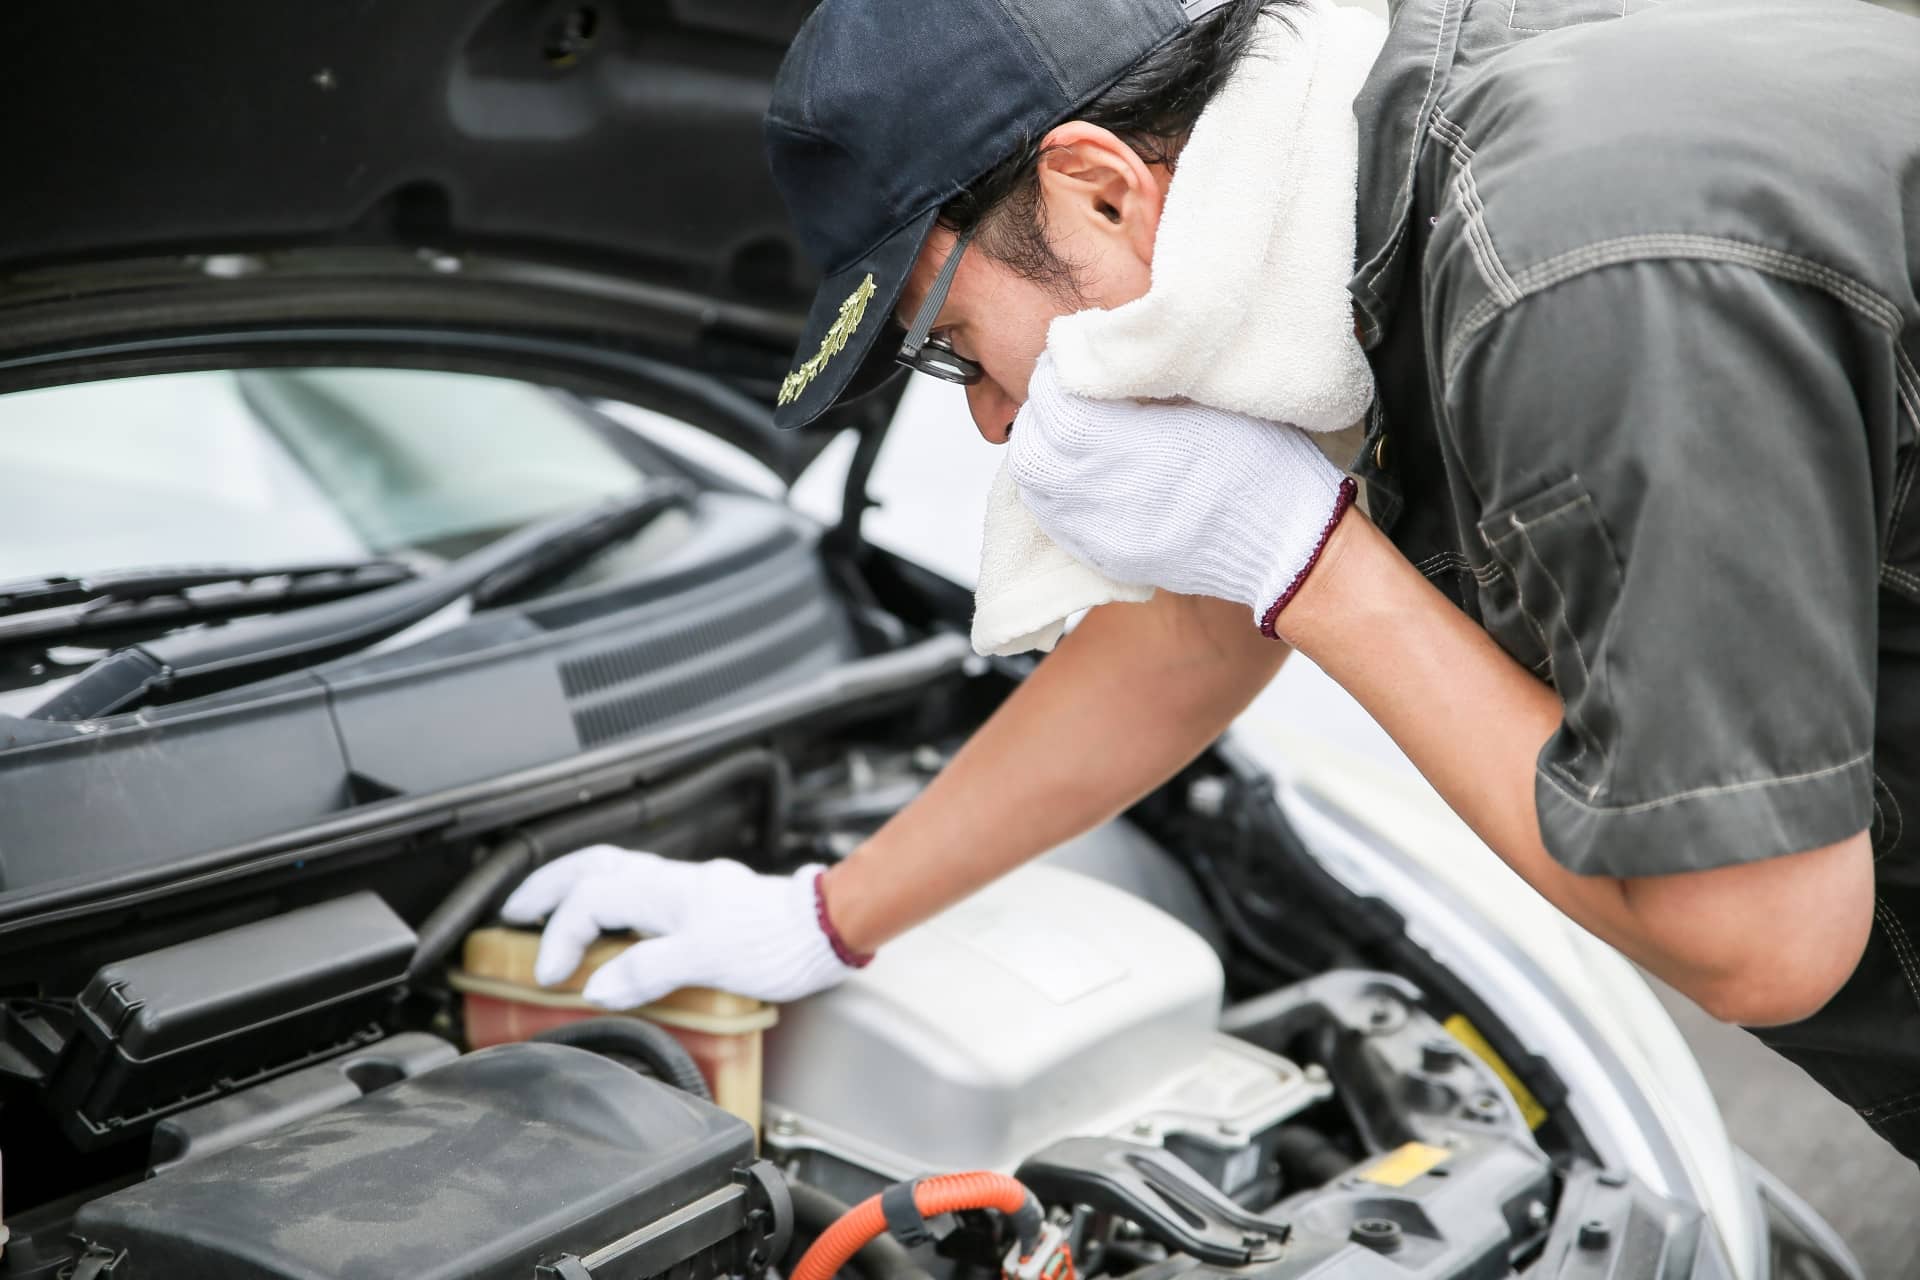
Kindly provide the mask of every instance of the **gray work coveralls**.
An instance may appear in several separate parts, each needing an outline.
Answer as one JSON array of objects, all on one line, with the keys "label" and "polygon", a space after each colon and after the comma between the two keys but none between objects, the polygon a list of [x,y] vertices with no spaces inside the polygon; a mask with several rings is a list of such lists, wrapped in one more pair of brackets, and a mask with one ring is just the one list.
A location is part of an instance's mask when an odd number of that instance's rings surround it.
[{"label": "gray work coveralls", "polygon": [[1876,920],[1864,960],[1840,995],[1806,1022],[1760,1032],[1910,1156],[1920,1158],[1920,501],[1912,502],[1920,451],[1920,21],[1849,0],[1406,0],[1356,109],[1362,133],[1358,265],[1351,285],[1380,390],[1360,465],[1374,517],[1418,567],[1562,697],[1564,720],[1539,756],[1534,793],[1547,850],[1574,872],[1640,876],[1714,867],[1820,847],[1869,828],[1877,860]]}]

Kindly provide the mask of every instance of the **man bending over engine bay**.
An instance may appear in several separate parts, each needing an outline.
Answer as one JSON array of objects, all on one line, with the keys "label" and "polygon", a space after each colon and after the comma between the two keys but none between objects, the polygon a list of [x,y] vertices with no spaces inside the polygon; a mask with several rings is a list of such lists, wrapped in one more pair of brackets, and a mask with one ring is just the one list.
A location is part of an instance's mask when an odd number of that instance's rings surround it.
[{"label": "man bending over engine bay", "polygon": [[[595,975],[587,997],[625,1008],[693,983],[785,1001],[834,984],[880,945],[1013,867],[1108,819],[1169,778],[1222,732],[1297,648],[1356,696],[1481,839],[1558,909],[1723,1019],[1753,1026],[1912,1157],[1919,1151],[1920,1009],[1910,935],[1920,935],[1920,796],[1920,517],[1909,509],[1920,447],[1920,22],[1848,0],[1681,0],[1521,5],[1399,0],[1391,26],[1327,0],[824,0],[791,47],[767,116],[768,155],[805,245],[827,272],[778,419],[797,427],[899,360],[963,384],[979,431],[1005,445],[1021,501],[1054,543],[1111,580],[1159,588],[1149,602],[1095,608],[908,808],[832,869],[779,878],[598,847],[544,867],[507,904],[510,919],[548,921],[538,976],[561,980],[603,926],[659,933]],[[1366,511],[1308,435],[1362,422]]]}]

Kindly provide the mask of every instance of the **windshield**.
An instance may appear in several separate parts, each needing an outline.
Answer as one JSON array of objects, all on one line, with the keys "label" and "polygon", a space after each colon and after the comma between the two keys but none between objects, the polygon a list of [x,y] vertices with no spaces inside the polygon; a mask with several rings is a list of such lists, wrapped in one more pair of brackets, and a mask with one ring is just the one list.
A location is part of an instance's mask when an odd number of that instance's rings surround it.
[{"label": "windshield", "polygon": [[416,551],[440,557],[458,554],[526,522],[630,492],[647,478],[590,416],[546,388],[503,378],[416,370],[317,368],[167,374],[0,395],[0,502],[18,536],[0,541],[0,580],[194,563],[253,565],[345,561]]}]

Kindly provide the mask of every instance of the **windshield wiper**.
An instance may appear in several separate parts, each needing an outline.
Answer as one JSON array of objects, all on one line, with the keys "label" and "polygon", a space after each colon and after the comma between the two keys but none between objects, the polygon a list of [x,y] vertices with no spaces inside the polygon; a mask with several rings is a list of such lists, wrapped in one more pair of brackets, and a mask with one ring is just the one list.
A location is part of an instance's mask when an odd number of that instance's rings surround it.
[{"label": "windshield wiper", "polygon": [[411,566],[388,558],[357,562],[307,563],[265,566],[199,565],[107,571],[74,577],[50,577],[0,584],[0,645],[30,639],[47,641],[72,638],[102,631],[299,607],[385,588],[415,577]]},{"label": "windshield wiper", "polygon": [[526,527],[451,562],[432,574],[347,599],[214,629],[173,635],[118,650],[93,664],[30,716],[34,719],[64,721],[94,718],[134,708],[155,694],[184,698],[343,656],[403,630],[467,596],[482,608],[641,530],[663,512],[690,504],[695,491],[682,481],[653,481],[629,495]]}]

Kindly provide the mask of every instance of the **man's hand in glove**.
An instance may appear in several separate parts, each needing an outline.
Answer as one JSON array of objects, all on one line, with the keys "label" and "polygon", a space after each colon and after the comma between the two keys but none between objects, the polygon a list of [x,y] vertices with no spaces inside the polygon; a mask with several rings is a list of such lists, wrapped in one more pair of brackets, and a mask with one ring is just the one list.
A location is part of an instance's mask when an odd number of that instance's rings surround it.
[{"label": "man's hand in glove", "polygon": [[791,1001],[836,984],[867,960],[848,951],[833,936],[817,882],[823,868],[813,864],[785,877],[761,875],[734,861],[685,862],[602,844],[567,855],[533,872],[507,900],[501,914],[512,923],[531,924],[547,917],[534,974],[543,986],[562,982],[575,972],[589,947],[604,930],[632,930],[651,935],[591,975],[583,993],[586,999],[607,1008],[631,1009],[685,986],[713,987],[773,1002]]},{"label": "man's hand in glove", "polygon": [[1327,461],[1305,433],[1294,427],[1191,404],[1093,400],[1069,394],[1059,387],[1050,359],[1043,355],[1029,383],[1029,398],[1016,417],[1008,443],[1010,472],[1027,507],[1047,535],[1078,559],[1114,580],[1238,602],[1249,606],[1256,626],[1273,637],[1275,619],[1301,585],[1353,496],[1354,485]]}]

